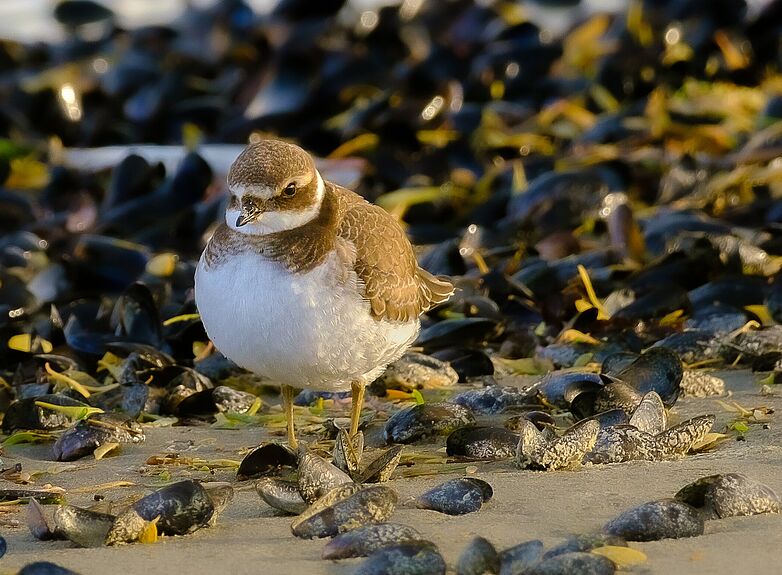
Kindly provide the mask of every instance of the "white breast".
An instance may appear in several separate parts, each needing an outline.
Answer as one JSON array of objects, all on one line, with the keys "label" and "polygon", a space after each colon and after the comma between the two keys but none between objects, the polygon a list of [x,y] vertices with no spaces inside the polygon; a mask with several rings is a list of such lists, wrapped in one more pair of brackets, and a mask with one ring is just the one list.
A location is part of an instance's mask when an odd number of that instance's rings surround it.
[{"label": "white breast", "polygon": [[289,272],[278,263],[250,253],[230,256],[216,266],[205,268],[203,256],[197,270],[195,290],[196,302],[208,335],[218,349],[237,364],[277,383],[328,391],[349,389],[351,381],[363,377],[370,381],[382,373],[387,364],[397,359],[414,340],[419,330],[419,320],[406,323],[378,321],[370,316],[368,302],[361,299],[355,273],[341,274],[337,257],[333,254],[320,266],[309,272],[298,274]]}]

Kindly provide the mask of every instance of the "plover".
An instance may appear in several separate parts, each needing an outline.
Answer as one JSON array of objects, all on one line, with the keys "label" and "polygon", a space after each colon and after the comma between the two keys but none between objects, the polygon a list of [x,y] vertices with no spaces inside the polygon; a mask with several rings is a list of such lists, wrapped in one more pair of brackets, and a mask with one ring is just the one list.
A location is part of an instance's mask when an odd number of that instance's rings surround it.
[{"label": "plover", "polygon": [[223,223],[218,226],[202,254],[195,276],[195,298],[206,332],[218,350],[242,367],[280,384],[290,447],[297,447],[291,409],[296,387],[324,391],[352,390],[351,437],[357,433],[365,385],[375,379],[413,343],[420,329],[419,315],[450,298],[454,286],[419,267],[406,233],[389,213],[353,192],[323,179],[307,151],[283,141],[265,140],[249,145],[232,164],[227,180],[230,197]]}]

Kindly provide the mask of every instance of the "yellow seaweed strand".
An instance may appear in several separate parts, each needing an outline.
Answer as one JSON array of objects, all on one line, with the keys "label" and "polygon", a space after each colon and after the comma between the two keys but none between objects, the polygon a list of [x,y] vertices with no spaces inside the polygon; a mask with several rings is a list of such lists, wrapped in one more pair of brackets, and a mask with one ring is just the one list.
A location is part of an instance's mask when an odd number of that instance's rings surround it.
[{"label": "yellow seaweed strand", "polygon": [[583,265],[579,264],[577,267],[580,278],[583,284],[590,302],[598,311],[597,320],[605,320],[610,319],[610,315],[605,308],[597,296],[586,269]]}]

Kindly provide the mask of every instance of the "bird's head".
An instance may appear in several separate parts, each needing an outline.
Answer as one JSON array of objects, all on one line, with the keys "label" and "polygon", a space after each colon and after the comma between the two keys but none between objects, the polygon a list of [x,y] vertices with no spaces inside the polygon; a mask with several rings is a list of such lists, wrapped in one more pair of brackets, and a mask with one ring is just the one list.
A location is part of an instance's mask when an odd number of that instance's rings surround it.
[{"label": "bird's head", "polygon": [[237,232],[253,235],[261,235],[294,229],[308,222],[317,216],[324,193],[324,183],[310,155],[298,146],[277,140],[262,140],[249,146],[239,155],[230,168],[227,179],[230,197],[226,213],[226,224]]}]

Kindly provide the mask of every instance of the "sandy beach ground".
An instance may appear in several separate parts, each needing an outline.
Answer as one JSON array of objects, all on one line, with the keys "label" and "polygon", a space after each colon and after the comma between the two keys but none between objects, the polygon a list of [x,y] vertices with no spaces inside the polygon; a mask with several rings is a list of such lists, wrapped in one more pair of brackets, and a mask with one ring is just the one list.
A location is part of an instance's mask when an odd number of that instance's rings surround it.
[{"label": "sandy beach ground", "polygon": [[[775,413],[766,427],[752,424],[744,441],[730,440],[711,453],[690,456],[681,462],[633,463],[589,467],[575,472],[536,472],[516,470],[510,461],[478,464],[474,475],[491,483],[495,497],[478,513],[457,517],[412,508],[411,499],[454,474],[395,479],[390,483],[400,494],[400,505],[392,520],[413,526],[438,545],[451,570],[464,546],[478,533],[501,549],[533,538],[551,546],[570,534],[597,529],[619,512],[642,502],[673,495],[680,487],[704,475],[739,471],[763,482],[782,494],[782,433]],[[19,519],[21,526],[1,528],[9,550],[0,563],[0,573],[11,573],[28,562],[47,559],[87,575],[109,573],[145,574],[198,573],[310,573],[351,574],[360,560],[333,562],[319,559],[325,540],[298,540],[290,534],[290,518],[277,516],[257,495],[250,482],[236,483],[231,470],[203,471],[169,466],[172,478],[189,477],[235,482],[236,497],[215,526],[184,537],[165,537],[153,545],[133,545],[111,548],[77,549],[69,541],[41,542],[34,540],[25,525],[23,506],[2,513],[1,520]],[[85,459],[70,465],[68,471],[36,477],[37,486],[48,482],[72,490],[81,488],[86,492],[68,495],[69,503],[91,505],[94,493],[118,500],[138,492],[147,492],[161,485],[160,470],[144,464],[150,456],[172,451],[205,459],[241,459],[240,452],[265,439],[263,429],[219,430],[206,427],[171,427],[148,430],[144,445],[125,448],[120,455],[100,461]],[[702,574],[775,573],[782,564],[782,514],[708,521],[703,537],[631,545],[647,554],[648,562],[634,568],[633,573]],[[764,406],[782,411],[782,390],[762,395],[756,376],[744,371],[724,372],[732,396],[726,399],[750,408]],[[713,399],[680,399],[672,413],[674,420],[708,412],[717,414],[715,430],[720,431],[736,416]],[[49,445],[11,447],[5,452],[5,466],[20,462],[29,473],[52,465]],[[121,480],[132,481],[133,487],[93,490],[89,486]],[[445,445],[443,437],[426,446],[433,451]]]}]

